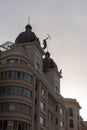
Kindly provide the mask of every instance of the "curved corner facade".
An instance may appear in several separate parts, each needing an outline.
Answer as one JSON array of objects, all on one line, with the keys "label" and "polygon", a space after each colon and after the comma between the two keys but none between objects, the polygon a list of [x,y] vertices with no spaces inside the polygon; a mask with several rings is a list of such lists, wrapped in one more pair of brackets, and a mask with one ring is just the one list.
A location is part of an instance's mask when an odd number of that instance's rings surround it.
[{"label": "curved corner facade", "polygon": [[27,130],[31,129],[33,106],[33,98],[34,80],[32,68],[29,57],[23,52],[21,48],[15,49],[7,51],[1,53],[0,60],[0,119],[2,119],[0,122],[0,128],[4,130],[6,129],[10,129],[12,128],[18,130]]}]

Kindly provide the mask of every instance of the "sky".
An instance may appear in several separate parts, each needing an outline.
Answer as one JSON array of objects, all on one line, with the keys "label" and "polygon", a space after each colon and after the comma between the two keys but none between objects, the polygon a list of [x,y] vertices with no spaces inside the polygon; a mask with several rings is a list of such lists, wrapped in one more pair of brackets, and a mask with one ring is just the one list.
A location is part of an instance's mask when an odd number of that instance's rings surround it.
[{"label": "sky", "polygon": [[61,93],[64,97],[77,99],[77,100],[82,108],[80,111],[81,115],[85,121],[86,119],[87,121],[87,101],[86,103],[87,97],[87,0],[0,0],[0,44],[2,44],[8,41],[14,42],[16,38],[19,33],[25,30],[25,26],[26,26],[28,22],[28,18],[30,17],[30,21],[29,21],[33,29],[32,29],[40,40],[42,46],[42,43],[43,39],[47,37],[47,34],[50,34],[51,39],[49,40],[48,41],[48,50],[51,54],[51,58],[53,58],[57,65],[59,70],[62,69],[62,73],[63,77],[61,80]]}]

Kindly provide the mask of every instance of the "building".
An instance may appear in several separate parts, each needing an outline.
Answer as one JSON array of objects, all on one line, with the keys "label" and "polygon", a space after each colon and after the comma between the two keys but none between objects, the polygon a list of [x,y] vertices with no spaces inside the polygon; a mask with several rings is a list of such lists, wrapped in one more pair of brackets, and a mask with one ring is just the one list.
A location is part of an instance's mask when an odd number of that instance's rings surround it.
[{"label": "building", "polygon": [[80,119],[81,121],[80,116],[80,111],[79,111],[81,108],[79,104],[76,99],[66,98],[64,98],[65,105],[66,111],[66,130],[82,130],[84,129],[81,129],[81,125],[79,124],[81,124]]},{"label": "building", "polygon": [[63,97],[60,92],[60,80],[62,77],[61,73],[63,73],[58,68],[58,67],[52,58],[51,59],[50,53],[45,51],[47,38],[43,40],[43,47],[42,47],[40,42],[34,32],[32,32],[32,28],[30,24],[29,24],[25,26],[25,31],[20,33],[17,37],[15,41],[15,43],[9,42],[9,41],[1,45],[0,46],[0,130],[86,130],[87,128],[87,122],[82,119],[79,112],[81,108],[79,104],[76,99],[66,98]]},{"label": "building", "polygon": [[7,42],[1,45],[0,48],[0,130],[65,130],[66,128],[65,119],[66,121],[65,111],[65,107],[63,98],[60,93],[60,80],[62,77],[61,72],[52,58],[50,58],[50,53],[43,50],[46,48],[46,39],[44,39],[44,47],[41,47],[40,41],[32,30],[32,26],[28,24],[25,28],[26,28],[26,30],[18,35],[15,41],[15,43]]},{"label": "building", "polygon": [[80,124],[81,130],[87,130],[87,121],[83,121],[83,119],[80,115]]}]

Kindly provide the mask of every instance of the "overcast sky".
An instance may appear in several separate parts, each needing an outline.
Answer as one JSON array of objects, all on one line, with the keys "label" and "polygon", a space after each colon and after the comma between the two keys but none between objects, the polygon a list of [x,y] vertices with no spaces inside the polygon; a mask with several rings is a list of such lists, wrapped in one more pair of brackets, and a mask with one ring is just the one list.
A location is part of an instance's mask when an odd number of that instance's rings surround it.
[{"label": "overcast sky", "polygon": [[74,98],[78,99],[77,100],[80,104],[82,108],[81,112],[81,116],[86,120],[87,120],[87,101],[86,103],[87,95],[87,0],[0,0],[0,44],[1,44],[7,41],[11,41],[14,42],[16,37],[21,32],[25,30],[25,26],[28,22],[28,18],[30,15],[30,23],[32,26],[33,30],[39,38],[42,44],[42,40],[47,36],[47,33],[49,33],[51,37],[51,40],[48,40],[48,49],[51,54],[51,56],[55,61],[58,66],[59,71],[61,68],[63,72],[63,79],[61,79],[61,94],[65,97]]}]

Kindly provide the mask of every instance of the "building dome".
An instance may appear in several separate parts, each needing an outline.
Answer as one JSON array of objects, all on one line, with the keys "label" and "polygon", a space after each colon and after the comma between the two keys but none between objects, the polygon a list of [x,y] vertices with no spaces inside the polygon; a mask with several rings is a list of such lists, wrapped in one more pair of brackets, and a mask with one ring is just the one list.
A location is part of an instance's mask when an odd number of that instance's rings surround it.
[{"label": "building dome", "polygon": [[30,24],[26,25],[25,28],[26,30],[25,31],[20,33],[17,37],[15,41],[16,44],[24,43],[31,42],[38,41],[38,39],[35,34],[36,33],[32,32],[32,28]]}]

